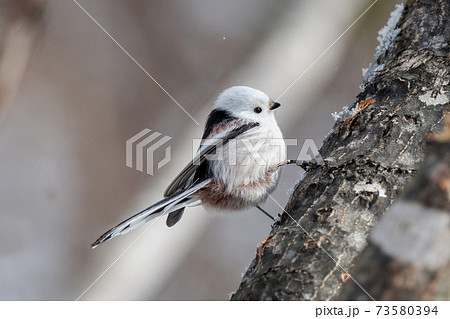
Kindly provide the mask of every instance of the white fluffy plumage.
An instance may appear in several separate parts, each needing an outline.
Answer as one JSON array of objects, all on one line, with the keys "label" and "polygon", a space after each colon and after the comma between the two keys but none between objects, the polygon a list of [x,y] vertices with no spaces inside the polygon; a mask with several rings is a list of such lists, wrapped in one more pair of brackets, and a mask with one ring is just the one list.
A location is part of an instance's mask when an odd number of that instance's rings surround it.
[{"label": "white fluffy plumage", "polygon": [[258,90],[244,86],[235,86],[225,90],[219,95],[207,120],[202,143],[193,161],[187,165],[169,186],[164,195],[164,199],[131,217],[109,230],[93,243],[92,248],[116,236],[127,232],[160,215],[169,214],[166,223],[169,227],[177,223],[182,217],[185,207],[199,200],[207,211],[237,211],[260,205],[265,201],[269,193],[274,190],[279,180],[280,164],[286,161],[286,148],[281,131],[276,121],[274,111],[281,104],[271,101],[266,94]]},{"label": "white fluffy plumage", "polygon": [[[213,109],[228,111],[235,118],[237,123],[244,121],[250,123],[260,123],[253,129],[243,133],[231,141],[219,148],[217,153],[222,155],[223,160],[211,162],[210,166],[214,182],[226,184],[226,192],[237,198],[248,202],[248,206],[255,206],[265,201],[268,195],[275,188],[279,178],[279,172],[278,165],[286,160],[286,149],[282,133],[275,119],[275,112],[271,108],[273,103],[267,95],[260,91],[249,87],[241,86],[235,86],[224,91],[218,98]],[[212,135],[208,138],[220,138],[227,135],[234,127],[230,128],[216,135]],[[217,208],[206,204],[205,208],[209,210],[217,210]],[[263,110],[259,114],[254,111],[258,106]],[[274,170],[271,176],[267,178],[268,171]]]}]

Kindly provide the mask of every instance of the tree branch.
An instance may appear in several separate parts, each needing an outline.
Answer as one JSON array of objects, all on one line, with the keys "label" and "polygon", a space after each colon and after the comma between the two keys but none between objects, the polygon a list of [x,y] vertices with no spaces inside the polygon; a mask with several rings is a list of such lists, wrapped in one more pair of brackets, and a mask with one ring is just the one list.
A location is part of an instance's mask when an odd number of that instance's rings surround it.
[{"label": "tree branch", "polygon": [[340,292],[343,282],[354,279],[347,273],[366,245],[369,232],[387,210],[393,201],[412,179],[424,158],[426,137],[429,132],[435,130],[442,121],[444,110],[449,108],[450,61],[449,57],[450,25],[448,1],[429,1],[409,0],[392,14],[387,26],[380,33],[380,45],[377,49],[374,60],[365,74],[361,92],[349,111],[339,114],[334,130],[325,140],[320,152],[323,158],[333,158],[335,163],[324,166],[317,166],[308,171],[296,187],[286,207],[280,222],[258,248],[256,256],[243,278],[241,285],[231,300],[331,300]]},{"label": "tree branch", "polygon": [[[392,206],[388,213],[372,231],[368,247],[364,251],[357,264],[352,271],[355,275],[357,281],[371,291],[372,296],[378,300],[432,300],[437,299],[448,300],[450,293],[450,143],[450,113],[446,113],[444,133],[431,135],[427,143],[427,154],[423,166],[414,181],[399,201]],[[361,294],[360,289],[349,283],[345,284],[339,299],[363,300],[367,297]]]},{"label": "tree branch", "polygon": [[1,12],[0,15],[0,116],[8,100],[16,91],[26,71],[36,41],[43,25],[43,11],[47,0],[8,0],[0,5]]}]

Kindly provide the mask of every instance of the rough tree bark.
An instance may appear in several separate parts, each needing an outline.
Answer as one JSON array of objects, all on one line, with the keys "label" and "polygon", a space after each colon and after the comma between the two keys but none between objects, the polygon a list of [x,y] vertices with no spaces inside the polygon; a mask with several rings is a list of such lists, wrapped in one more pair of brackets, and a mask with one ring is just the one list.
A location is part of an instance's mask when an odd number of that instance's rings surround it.
[{"label": "rough tree bark", "polygon": [[336,298],[344,282],[354,280],[348,272],[366,245],[369,232],[389,208],[393,201],[412,180],[424,159],[426,135],[442,126],[443,112],[449,108],[450,31],[449,0],[429,1],[409,0],[404,6],[400,5],[391,16],[387,26],[380,32],[380,45],[376,51],[374,60],[365,74],[361,92],[350,109],[340,114],[333,131],[325,140],[320,152],[323,158],[333,158],[333,162],[325,166],[317,166],[308,170],[293,192],[279,223],[257,249],[256,257],[245,274],[239,288],[231,300],[328,300]]},{"label": "rough tree bark", "polygon": [[[399,201],[396,201],[387,214],[374,229],[370,236],[369,244],[352,271],[356,280],[370,292],[373,298],[380,300],[448,300],[450,296],[450,119],[450,113],[446,113],[444,132],[437,134],[432,134],[427,142],[426,155],[424,163],[417,176]],[[366,300],[367,296],[361,294],[361,290],[350,282],[344,284],[339,299]]]}]

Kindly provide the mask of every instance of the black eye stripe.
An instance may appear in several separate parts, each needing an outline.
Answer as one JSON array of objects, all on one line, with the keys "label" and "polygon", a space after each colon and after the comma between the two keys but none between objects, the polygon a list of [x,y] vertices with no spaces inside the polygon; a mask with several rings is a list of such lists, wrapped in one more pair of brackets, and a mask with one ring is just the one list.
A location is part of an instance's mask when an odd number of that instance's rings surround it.
[{"label": "black eye stripe", "polygon": [[260,107],[255,107],[254,110],[255,113],[261,113],[262,112],[262,108]]}]

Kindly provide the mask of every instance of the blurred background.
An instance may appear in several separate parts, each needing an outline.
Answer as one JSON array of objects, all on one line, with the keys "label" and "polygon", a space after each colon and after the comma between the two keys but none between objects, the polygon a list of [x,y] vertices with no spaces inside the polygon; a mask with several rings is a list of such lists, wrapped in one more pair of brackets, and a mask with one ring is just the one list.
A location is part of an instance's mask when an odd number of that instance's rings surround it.
[{"label": "blurred background", "polygon": [[[397,1],[380,0],[322,56],[324,52],[374,1],[328,0],[248,0],[244,1],[196,0],[135,0],[131,1],[109,0],[48,1],[42,0],[0,0],[0,300],[95,300],[226,300],[239,285],[242,274],[255,256],[256,247],[269,234],[271,221],[255,209],[224,216],[207,215],[201,207],[190,208],[176,227],[166,228],[164,218],[91,250],[90,245],[98,236],[119,222],[160,199],[166,187],[192,157],[192,139],[201,137],[205,120],[217,95],[231,85],[247,85],[260,89],[275,99],[288,89],[279,100],[282,105],[276,115],[286,138],[299,139],[298,146],[288,147],[289,158],[296,158],[305,138],[313,139],[319,147],[333,125],[331,114],[354,102],[362,79],[361,70],[371,63],[377,40],[377,33],[386,23]],[[125,141],[146,128],[171,137],[171,161],[150,175],[125,165]],[[301,174],[298,167],[286,167],[277,189],[264,207],[274,215],[281,212]],[[80,7],[84,8],[192,117],[188,116]],[[164,149],[154,159],[163,159]]]}]

